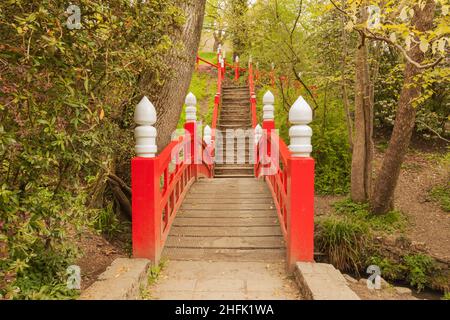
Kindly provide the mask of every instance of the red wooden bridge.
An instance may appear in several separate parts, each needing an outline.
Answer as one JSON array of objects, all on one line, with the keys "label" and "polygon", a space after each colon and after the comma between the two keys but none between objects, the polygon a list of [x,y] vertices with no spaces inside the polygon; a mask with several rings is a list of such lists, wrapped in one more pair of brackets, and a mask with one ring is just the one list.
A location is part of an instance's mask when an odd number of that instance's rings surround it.
[{"label": "red wooden bridge", "polygon": [[[289,146],[278,136],[274,119],[274,97],[269,91],[264,95],[262,127],[258,123],[255,83],[262,79],[260,71],[255,72],[251,60],[246,69],[239,67],[238,60],[232,65],[227,63],[219,51],[217,65],[198,57],[197,62],[202,60],[217,69],[217,92],[215,98],[212,125],[205,127],[202,134],[196,119],[196,97],[190,93],[186,98],[186,120],[184,133],[174,139],[165,149],[158,153],[155,142],[156,130],[153,126],[157,122],[155,108],[145,96],[137,106],[135,116],[136,157],[132,159],[132,236],[134,257],[147,258],[157,263],[162,256],[175,260],[234,261],[251,261],[286,260],[289,269],[298,261],[313,261],[314,203],[314,160],[310,157],[312,129],[306,124],[312,121],[312,110],[301,96],[295,103],[288,114],[292,125],[289,131],[290,139]],[[228,69],[232,71],[236,82],[246,73],[246,85],[222,86]],[[273,67],[268,80],[273,83]]]}]

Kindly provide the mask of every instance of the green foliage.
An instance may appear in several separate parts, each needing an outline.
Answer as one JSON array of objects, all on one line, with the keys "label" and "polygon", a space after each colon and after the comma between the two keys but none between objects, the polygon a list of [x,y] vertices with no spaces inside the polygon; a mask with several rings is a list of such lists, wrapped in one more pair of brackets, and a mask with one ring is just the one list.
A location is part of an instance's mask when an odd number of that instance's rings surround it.
[{"label": "green foliage", "polygon": [[[319,251],[324,252],[331,263],[341,270],[345,270],[357,273],[360,272],[375,251],[374,244],[372,240],[375,234],[379,234],[385,232],[389,233],[402,228],[404,225],[404,217],[398,212],[391,212],[384,216],[374,216],[369,213],[367,204],[358,204],[347,199],[334,203],[335,213],[329,216],[318,219],[315,238]],[[385,261],[386,266],[389,261]]]},{"label": "green foliage", "polygon": [[123,231],[123,225],[122,225],[113,209],[112,203],[103,208],[94,210],[93,215],[91,219],[94,229],[109,236],[113,236],[113,235]]},{"label": "green foliage", "polygon": [[366,251],[370,234],[367,225],[356,223],[349,219],[343,219],[333,216],[324,219],[320,219],[317,225],[315,238],[319,251],[325,253],[332,264],[341,270],[350,270],[358,272],[361,268],[366,255]]},{"label": "green foliage", "polygon": [[445,293],[443,297],[442,296],[441,300],[450,300],[450,292],[446,292],[448,293]]},{"label": "green foliage", "polygon": [[164,61],[166,55],[178,46],[169,37],[180,29],[184,19],[181,10],[172,0],[154,0],[133,4],[126,0],[99,1],[87,0],[74,1],[81,9],[82,28],[69,30],[64,24],[68,16],[65,12],[68,5],[67,1],[5,0],[0,3],[0,57],[1,65],[0,110],[0,295],[6,298],[30,298],[71,297],[73,293],[63,290],[66,277],[65,268],[76,258],[76,251],[67,230],[91,223],[89,217],[93,217],[98,228],[114,228],[110,207],[93,214],[84,206],[92,200],[96,186],[104,182],[104,176],[98,173],[128,165],[132,152],[132,111],[143,93],[140,85],[142,74],[148,75],[152,88],[158,88],[171,74],[170,67]]},{"label": "green foliage", "polygon": [[437,186],[433,187],[430,191],[430,195],[432,199],[438,202],[444,211],[445,210],[446,212],[450,212],[450,182],[449,182],[442,186]]},{"label": "green foliage", "polygon": [[[191,92],[196,96],[197,102],[197,119],[203,123],[203,125],[211,125],[214,103],[214,98],[216,93],[217,87],[217,83],[216,85],[217,78],[212,76],[208,73],[198,72],[194,72],[190,83],[189,92]],[[180,117],[177,127],[179,128],[183,128],[185,121],[185,106],[183,106],[183,110]]]},{"label": "green foliage", "polygon": [[338,214],[362,224],[367,224],[372,231],[385,232],[390,233],[397,230],[402,230],[406,225],[406,217],[401,212],[394,210],[382,215],[374,215],[370,213],[368,204],[360,204],[352,202],[350,198],[340,201],[333,204],[337,214]]},{"label": "green foliage", "polygon": [[406,267],[401,264],[399,264],[391,259],[387,257],[381,257],[376,255],[368,258],[367,265],[376,265],[380,267],[381,274],[384,279],[391,280],[397,280],[404,279],[404,274]]},{"label": "green foliage", "polygon": [[415,286],[419,291],[423,290],[429,282],[429,278],[431,274],[435,269],[435,264],[434,260],[430,257],[426,255],[422,254],[416,254],[412,255],[407,255],[403,257],[403,261],[407,270],[407,276],[406,278],[411,286]]}]

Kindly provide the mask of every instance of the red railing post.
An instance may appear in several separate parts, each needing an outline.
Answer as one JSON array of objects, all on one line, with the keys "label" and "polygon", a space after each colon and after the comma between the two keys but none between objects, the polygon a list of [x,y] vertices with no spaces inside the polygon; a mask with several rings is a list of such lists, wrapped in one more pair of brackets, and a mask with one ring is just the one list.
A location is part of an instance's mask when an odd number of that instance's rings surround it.
[{"label": "red railing post", "polygon": [[305,100],[300,96],[289,111],[289,121],[294,125],[289,129],[291,155],[288,160],[288,194],[288,219],[287,234],[288,266],[292,269],[297,261],[313,262],[314,258],[314,159],[309,156],[312,150],[311,142],[312,130],[307,124],[312,121],[312,110]]},{"label": "red railing post", "polygon": [[136,107],[134,119],[138,125],[135,130],[136,148],[137,157],[133,158],[131,164],[132,208],[132,246],[133,256],[139,258],[147,258],[157,264],[159,260],[161,251],[161,212],[159,207],[160,195],[158,165],[158,160],[155,156],[157,150],[156,143],[156,130],[153,126],[156,122],[156,112],[154,107],[145,96]]},{"label": "red railing post", "polygon": [[273,89],[275,86],[275,72],[274,70],[275,66],[273,62],[271,65],[271,71],[270,73],[271,85]]},{"label": "red railing post", "polygon": [[234,80],[237,81],[239,80],[239,56],[236,55],[235,60],[235,76]]},{"label": "red railing post", "polygon": [[196,113],[196,97],[190,92],[186,97],[185,101],[186,107],[186,121],[184,127],[190,137],[190,148],[189,152],[190,162],[187,162],[192,166],[193,172],[193,176],[197,178],[197,166],[201,161],[201,157],[199,161],[198,144],[197,130]]},{"label": "red railing post", "polygon": [[[275,128],[274,113],[274,97],[270,90],[268,91],[264,94],[263,99],[263,123],[262,128],[266,135],[270,135]],[[271,155],[271,145],[267,143],[266,149],[267,147],[267,156],[270,157]]]}]

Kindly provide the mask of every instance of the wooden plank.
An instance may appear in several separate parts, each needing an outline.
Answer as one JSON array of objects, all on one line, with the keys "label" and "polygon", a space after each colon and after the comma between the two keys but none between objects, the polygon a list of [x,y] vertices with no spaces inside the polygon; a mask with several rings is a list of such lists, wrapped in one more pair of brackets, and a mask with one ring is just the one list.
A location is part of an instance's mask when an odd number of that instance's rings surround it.
[{"label": "wooden plank", "polygon": [[215,203],[198,203],[194,204],[190,203],[183,203],[181,207],[182,210],[185,211],[192,209],[197,210],[244,210],[275,209],[275,207],[273,204],[257,203],[245,204],[247,203],[229,203],[225,204]]},{"label": "wooden plank", "polygon": [[278,249],[276,248],[283,249],[285,245],[283,237],[279,236],[259,237],[208,237],[176,236],[172,236],[167,239],[166,246],[169,247],[192,248],[206,248],[229,249]]},{"label": "wooden plank", "polygon": [[166,247],[162,254],[163,258],[171,260],[190,260],[213,261],[266,261],[268,262],[273,261],[279,262],[285,260],[285,250],[277,249],[256,249],[250,250],[248,249],[244,250],[240,249],[212,249],[190,248],[170,248]]},{"label": "wooden plank", "polygon": [[276,217],[246,218],[242,218],[238,219],[234,218],[199,218],[195,219],[191,218],[186,218],[181,215],[174,221],[174,226],[229,226],[273,226],[278,225],[278,220]]},{"label": "wooden plank", "polygon": [[279,226],[270,226],[266,227],[264,226],[242,227],[233,227],[227,226],[221,227],[213,226],[215,227],[207,226],[186,226],[182,227],[174,226],[171,229],[170,236],[178,236],[182,235],[189,236],[205,236],[203,237],[212,236],[233,236],[237,237],[244,236],[282,236],[282,234]]}]

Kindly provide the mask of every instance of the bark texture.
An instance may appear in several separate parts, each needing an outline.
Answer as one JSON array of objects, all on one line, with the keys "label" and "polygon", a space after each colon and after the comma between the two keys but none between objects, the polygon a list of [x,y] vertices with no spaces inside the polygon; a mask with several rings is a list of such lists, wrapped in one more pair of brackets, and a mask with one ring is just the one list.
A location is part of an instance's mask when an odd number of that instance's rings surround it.
[{"label": "bark texture", "polygon": [[[351,180],[351,197],[354,202],[364,202],[369,199],[371,192],[371,180],[373,153],[373,142],[372,138],[373,130],[373,103],[371,91],[371,85],[368,61],[368,49],[366,45],[366,39],[362,37],[361,42],[357,50],[355,66],[356,70],[356,76],[355,81],[356,85],[355,100],[355,126],[352,155]],[[362,23],[367,20],[367,11],[363,5],[359,22]]]},{"label": "bark texture", "polygon": [[[421,92],[421,82],[417,79],[424,70],[418,68],[409,62],[405,62],[404,81],[398,104],[394,127],[388,147],[386,151],[380,171],[376,179],[374,191],[371,201],[372,211],[376,214],[382,214],[387,212],[393,208],[393,198],[403,160],[408,149],[415,121],[416,110],[413,105],[414,100],[420,96]],[[412,22],[416,29],[420,31],[426,31],[431,29],[435,10],[435,5],[434,1],[428,1],[422,11],[418,6],[413,7],[415,12]],[[424,53],[420,50],[419,45],[415,43],[407,54],[416,62],[421,63],[424,61]]]},{"label": "bark texture", "polygon": [[141,89],[144,93],[149,92],[157,112],[157,121],[156,126],[158,134],[157,138],[158,154],[170,142],[172,132],[176,129],[180,116],[186,94],[190,84],[195,65],[196,57],[198,50],[203,22],[206,0],[185,0],[179,2],[185,13],[186,21],[180,33],[174,36],[174,41],[181,44],[183,48],[175,48],[168,56],[166,61],[172,69],[173,75],[169,80],[165,81],[163,85],[155,90],[150,87],[154,75],[143,72],[141,83]]}]

